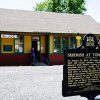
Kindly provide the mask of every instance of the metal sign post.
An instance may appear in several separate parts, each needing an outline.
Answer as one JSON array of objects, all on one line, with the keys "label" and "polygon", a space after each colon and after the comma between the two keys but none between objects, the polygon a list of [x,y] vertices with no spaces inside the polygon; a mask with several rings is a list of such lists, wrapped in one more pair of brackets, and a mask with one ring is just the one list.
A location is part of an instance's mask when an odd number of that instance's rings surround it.
[{"label": "metal sign post", "polygon": [[62,94],[65,98],[67,96],[80,95],[86,97],[90,100],[94,100],[94,97],[100,93],[100,51],[97,39],[95,36],[96,35],[91,34],[87,34],[84,38],[82,45],[79,48],[75,49],[66,49],[64,52],[64,59],[65,63],[63,67],[63,73],[62,90]]}]

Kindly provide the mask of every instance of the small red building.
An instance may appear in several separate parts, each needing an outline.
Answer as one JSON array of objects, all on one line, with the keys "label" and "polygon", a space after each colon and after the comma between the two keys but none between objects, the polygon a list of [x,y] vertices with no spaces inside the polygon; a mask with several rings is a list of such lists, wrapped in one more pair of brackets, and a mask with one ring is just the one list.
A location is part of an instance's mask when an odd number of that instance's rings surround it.
[{"label": "small red building", "polygon": [[[70,14],[63,13],[43,12],[25,11],[21,10],[1,9],[0,10],[0,65],[31,65],[31,48],[33,47],[35,48],[38,61],[39,61],[49,64],[47,65],[62,64],[64,63],[63,52],[63,51],[65,47],[70,48],[75,48],[80,45],[81,42],[84,35],[88,33],[92,33],[97,35],[99,38],[100,34],[100,28],[98,23],[88,15]],[[77,32],[78,33],[79,33],[81,37],[81,39],[76,39]]]}]

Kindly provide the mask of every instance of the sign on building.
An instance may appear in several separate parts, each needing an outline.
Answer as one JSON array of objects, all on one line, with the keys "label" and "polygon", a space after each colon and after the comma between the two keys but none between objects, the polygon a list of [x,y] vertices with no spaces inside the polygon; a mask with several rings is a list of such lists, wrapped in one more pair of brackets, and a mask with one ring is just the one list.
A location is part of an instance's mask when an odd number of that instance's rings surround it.
[{"label": "sign on building", "polygon": [[1,38],[17,38],[17,35],[11,35],[5,34],[1,34]]},{"label": "sign on building", "polygon": [[92,34],[87,34],[84,38],[82,45],[78,48],[76,49],[66,49],[64,52],[64,59],[65,63],[63,67],[63,73],[62,90],[62,95],[66,97],[67,96],[78,95],[82,95],[86,96],[91,95],[96,95],[100,93],[100,51],[97,38]]}]

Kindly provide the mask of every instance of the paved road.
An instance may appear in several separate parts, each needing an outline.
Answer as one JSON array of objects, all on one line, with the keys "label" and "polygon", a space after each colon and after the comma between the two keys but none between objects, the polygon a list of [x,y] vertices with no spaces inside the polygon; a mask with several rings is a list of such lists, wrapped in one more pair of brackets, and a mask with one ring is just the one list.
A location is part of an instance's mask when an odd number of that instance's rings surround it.
[{"label": "paved road", "polygon": [[40,66],[24,67],[21,66],[17,67],[0,67],[0,100],[88,100],[85,98],[81,98],[80,96],[68,97],[62,97],[62,66]]}]

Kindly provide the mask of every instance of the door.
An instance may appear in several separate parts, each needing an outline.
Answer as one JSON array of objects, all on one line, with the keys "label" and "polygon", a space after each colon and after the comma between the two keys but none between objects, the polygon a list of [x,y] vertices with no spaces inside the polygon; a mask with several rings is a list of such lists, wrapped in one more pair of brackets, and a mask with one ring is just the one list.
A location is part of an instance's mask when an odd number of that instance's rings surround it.
[{"label": "door", "polygon": [[32,40],[32,48],[36,49],[34,50],[37,51],[37,41]]},{"label": "door", "polygon": [[33,37],[32,40],[32,48],[34,48],[36,57],[39,63],[41,61],[40,52],[40,40],[38,36],[37,37]]}]

